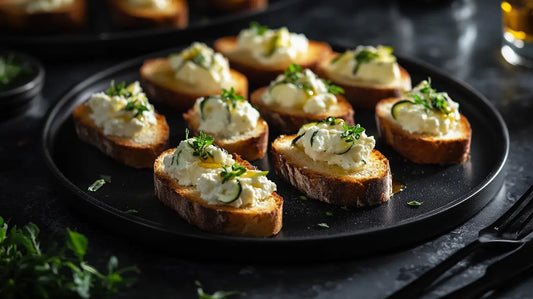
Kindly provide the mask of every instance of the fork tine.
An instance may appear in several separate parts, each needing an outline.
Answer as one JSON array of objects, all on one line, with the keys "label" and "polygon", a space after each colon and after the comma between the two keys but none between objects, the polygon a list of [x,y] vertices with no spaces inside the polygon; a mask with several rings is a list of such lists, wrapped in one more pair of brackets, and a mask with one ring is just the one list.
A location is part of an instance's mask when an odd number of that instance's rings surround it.
[{"label": "fork tine", "polygon": [[511,208],[491,225],[493,227],[498,231],[501,232],[505,231],[514,221],[521,212],[525,210],[530,210],[532,208],[526,209],[530,205],[531,196],[533,192],[533,184],[529,188]]}]

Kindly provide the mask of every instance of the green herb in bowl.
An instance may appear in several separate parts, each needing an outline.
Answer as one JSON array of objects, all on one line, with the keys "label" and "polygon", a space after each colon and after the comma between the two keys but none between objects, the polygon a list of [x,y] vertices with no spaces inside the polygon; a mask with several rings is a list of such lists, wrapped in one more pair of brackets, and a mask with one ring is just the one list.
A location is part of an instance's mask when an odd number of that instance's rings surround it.
[{"label": "green herb in bowl", "polygon": [[30,78],[33,73],[32,69],[26,66],[18,59],[12,55],[5,56],[0,56],[0,91],[5,91],[16,87],[23,84]]}]

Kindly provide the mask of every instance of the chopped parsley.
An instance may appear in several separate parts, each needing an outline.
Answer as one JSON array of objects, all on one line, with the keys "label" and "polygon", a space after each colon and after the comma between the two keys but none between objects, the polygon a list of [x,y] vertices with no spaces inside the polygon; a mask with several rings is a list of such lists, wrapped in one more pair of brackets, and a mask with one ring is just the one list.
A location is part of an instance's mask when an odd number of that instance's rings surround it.
[{"label": "chopped parsley", "polygon": [[236,106],[238,101],[242,102],[245,101],[243,96],[239,95],[235,93],[235,90],[232,86],[231,89],[229,91],[225,89],[222,89],[221,99],[227,103],[227,104],[232,106],[234,109]]},{"label": "chopped parsley", "polygon": [[423,204],[423,202],[415,201],[411,201],[407,203],[408,206],[417,208]]},{"label": "chopped parsley", "polygon": [[330,228],[328,224],[326,223],[319,223],[316,225],[322,228]]},{"label": "chopped parsley", "polygon": [[124,108],[125,111],[136,111],[134,117],[138,117],[140,114],[141,116],[144,111],[149,111],[149,108],[140,101],[138,99],[135,99],[128,101],[125,107]]},{"label": "chopped parsley", "polygon": [[379,54],[375,52],[368,50],[365,49],[356,54],[354,58],[356,62],[355,66],[353,70],[353,74],[355,75],[358,71],[361,64],[368,63],[378,58]]},{"label": "chopped parsley", "polygon": [[196,55],[191,59],[190,60],[197,65],[204,67],[206,66],[206,60],[207,60],[205,56],[200,52],[198,52],[197,55]]},{"label": "chopped parsley", "polygon": [[213,144],[214,140],[212,136],[207,135],[202,132],[201,131],[198,137],[193,137],[192,139],[194,140],[188,140],[189,131],[190,130],[186,129],[186,137],[188,145],[193,149],[193,155],[196,156],[200,157],[201,159],[205,160],[209,157],[213,157],[212,153],[207,150],[208,146]]},{"label": "chopped parsley", "polygon": [[33,73],[31,69],[25,66],[13,55],[6,56],[0,56],[0,91],[9,89],[10,87],[14,87],[19,84],[23,83],[27,77]]},{"label": "chopped parsley", "polygon": [[254,31],[256,35],[262,36],[268,29],[268,27],[263,25],[261,25],[257,22],[253,21],[250,24],[250,30]]},{"label": "chopped parsley", "polygon": [[236,177],[240,176],[245,173],[247,171],[245,167],[238,165],[236,162],[230,167],[226,165],[220,165],[223,169],[219,175],[223,179],[222,183],[224,183],[227,181],[231,180]]},{"label": "chopped parsley", "polygon": [[336,95],[340,94],[344,94],[344,89],[341,87],[334,84],[329,80],[325,81],[323,79],[323,81],[327,88],[329,94],[330,93]]},{"label": "chopped parsley", "polygon": [[126,98],[130,98],[133,94],[129,91],[128,91],[126,87],[125,82],[121,82],[120,84],[116,85],[114,80],[112,80],[110,84],[110,88],[105,93],[109,96],[122,96]]},{"label": "chopped parsley", "polygon": [[[300,65],[293,63],[287,67],[284,72],[285,79],[276,84],[293,84],[298,88],[303,89],[306,94],[311,95],[316,94],[309,82],[302,82],[304,77],[305,79],[304,72]],[[325,85],[327,89],[328,93],[331,93],[335,95],[344,93],[344,89],[341,87],[334,84],[330,81],[327,81],[320,79]]]},{"label": "chopped parsley", "polygon": [[423,81],[419,84],[420,88],[416,87],[411,91],[406,93],[407,97],[411,98],[414,104],[423,106],[428,110],[432,110],[446,114],[450,114],[451,110],[447,103],[451,100],[447,94],[443,92],[437,92],[435,89],[431,88],[431,77],[427,81]]},{"label": "chopped parsley", "polygon": [[202,284],[197,280],[196,279],[195,283],[197,290],[198,299],[226,299],[232,296],[236,296],[245,295],[241,292],[237,291],[217,291],[212,294],[211,295],[204,292]]},{"label": "chopped parsley", "polygon": [[341,139],[345,139],[345,142],[349,143],[353,143],[360,138],[361,134],[366,130],[358,124],[354,126],[349,126],[345,123],[343,123],[344,132],[341,135]]}]

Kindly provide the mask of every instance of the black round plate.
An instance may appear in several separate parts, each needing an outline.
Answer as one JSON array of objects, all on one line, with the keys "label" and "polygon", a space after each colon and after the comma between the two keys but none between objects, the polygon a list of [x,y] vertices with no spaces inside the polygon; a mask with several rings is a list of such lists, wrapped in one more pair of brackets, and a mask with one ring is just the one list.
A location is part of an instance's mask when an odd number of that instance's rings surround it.
[{"label": "black round plate", "polygon": [[[420,165],[408,162],[378,139],[377,149],[389,158],[394,180],[406,185],[405,190],[393,196],[390,201],[376,207],[361,209],[346,209],[309,199],[301,199],[299,192],[277,177],[268,156],[253,163],[264,170],[270,170],[268,177],[278,185],[278,192],[284,199],[283,228],[277,236],[266,238],[252,238],[218,235],[202,231],[182,220],[178,214],[162,205],[153,194],[153,170],[136,170],[117,163],[93,147],[79,141],[74,130],[71,115],[72,110],[95,92],[105,90],[109,85],[110,80],[131,82],[139,79],[138,71],[144,59],[166,55],[172,51],[165,51],[133,59],[96,74],[77,85],[58,101],[49,114],[43,131],[42,142],[46,162],[55,176],[76,195],[72,200],[72,204],[98,221],[121,234],[141,240],[146,244],[205,258],[298,260],[309,259],[328,259],[379,252],[413,244],[449,230],[472,216],[488,203],[501,187],[503,180],[502,170],[508,154],[509,138],[506,126],[500,115],[480,93],[430,66],[412,59],[398,57],[399,62],[410,72],[414,84],[430,76],[436,90],[445,91],[460,104],[461,111],[469,119],[473,131],[470,158],[466,163],[452,166]],[[175,147],[184,137],[185,124],[180,114],[158,106],[160,112],[165,114],[170,125],[171,147]],[[373,112],[358,110],[354,118],[373,136],[377,133]],[[95,192],[88,192],[86,188],[102,174],[111,175],[112,181]],[[424,203],[418,208],[410,207],[407,203],[414,200]],[[326,223],[330,228],[320,227],[319,223]],[[127,213],[132,208],[138,213]]]}]

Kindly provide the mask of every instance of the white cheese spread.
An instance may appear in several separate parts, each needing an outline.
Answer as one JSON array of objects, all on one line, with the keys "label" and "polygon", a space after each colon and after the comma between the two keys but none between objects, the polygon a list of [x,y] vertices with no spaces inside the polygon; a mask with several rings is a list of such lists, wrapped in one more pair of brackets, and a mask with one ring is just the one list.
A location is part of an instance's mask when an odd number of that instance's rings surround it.
[{"label": "white cheese spread", "polygon": [[[211,145],[206,146],[204,158],[195,153],[194,144],[197,138],[190,138],[181,142],[173,154],[166,156],[163,161],[164,165],[164,171],[172,178],[177,180],[180,185],[185,186],[194,186],[200,193],[200,198],[210,204],[217,205],[226,205],[238,208],[257,205],[261,205],[262,201],[271,196],[276,189],[276,185],[265,177],[267,172],[255,170],[249,170],[237,165],[231,155],[221,148]],[[232,176],[228,174],[235,174]]]},{"label": "white cheese spread", "polygon": [[420,84],[404,95],[404,102],[400,103],[394,107],[394,117],[403,129],[411,133],[427,134],[433,136],[440,136],[445,135],[454,130],[460,119],[459,104],[451,99],[446,92],[436,92],[436,90],[432,89],[429,81],[422,81]]},{"label": "white cheese spread", "polygon": [[199,131],[201,131],[225,138],[229,137],[238,136],[253,131],[257,125],[258,120],[260,116],[259,112],[247,101],[245,101],[243,97],[235,95],[234,93],[224,90],[222,95],[214,96],[209,96],[197,99],[194,108],[195,113],[199,116],[200,122]]},{"label": "white cheese spread", "polygon": [[213,94],[219,92],[222,88],[229,89],[233,83],[231,77],[229,65],[228,61],[220,53],[216,53],[210,48],[203,43],[196,42],[178,54],[171,54],[169,57],[169,62],[177,80],[195,90],[201,91],[203,93]]},{"label": "white cheese spread", "polygon": [[135,82],[125,87],[123,83],[116,86],[112,83],[110,89],[106,92],[100,92],[92,95],[86,104],[91,110],[89,117],[93,120],[96,126],[102,129],[104,135],[109,135],[130,138],[134,138],[142,133],[143,129],[148,129],[157,123],[153,105],[149,103],[138,82]]},{"label": "white cheese spread", "polygon": [[308,39],[302,34],[297,34],[289,32],[287,28],[283,27],[279,29],[274,30],[255,24],[251,28],[242,30],[238,35],[237,46],[235,52],[235,56],[242,55],[262,65],[269,66],[288,65],[296,61],[299,56],[305,56],[308,49]]},{"label": "white cheese spread", "polygon": [[325,114],[331,106],[337,103],[337,99],[334,94],[328,92],[328,88],[324,81],[316,76],[311,70],[307,69],[303,71],[295,65],[290,66],[298,68],[294,71],[286,71],[284,75],[279,75],[276,80],[272,81],[269,88],[262,96],[262,101],[269,106],[278,106],[284,108],[289,108],[301,110],[306,113],[313,114]]},{"label": "white cheese spread", "polygon": [[127,2],[131,5],[135,7],[142,8],[147,8],[163,10],[164,9],[169,5],[169,0],[128,0]]},{"label": "white cheese spread", "polygon": [[56,10],[68,5],[72,4],[75,0],[28,0],[26,6],[26,11],[29,13],[44,12],[48,12]]},{"label": "white cheese spread", "polygon": [[353,50],[349,50],[338,56],[328,63],[326,67],[326,71],[330,77],[337,81],[344,82],[348,82],[364,84],[372,84],[388,86],[394,86],[401,85],[401,75],[399,66],[396,61],[396,57],[392,55],[392,48],[383,46],[374,47],[370,46],[360,46]]},{"label": "white cheese spread", "polygon": [[325,162],[330,165],[336,165],[341,167],[346,170],[356,170],[364,166],[375,145],[375,141],[373,136],[367,136],[363,128],[358,125],[353,127],[348,127],[349,131],[343,126],[344,121],[330,117],[325,120],[304,125],[299,131],[293,144],[303,150],[308,157],[315,161],[320,161]]}]

